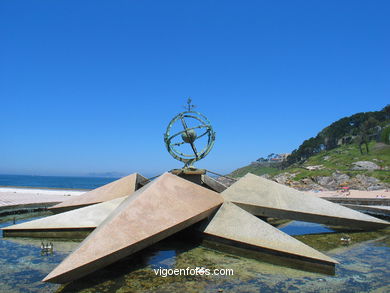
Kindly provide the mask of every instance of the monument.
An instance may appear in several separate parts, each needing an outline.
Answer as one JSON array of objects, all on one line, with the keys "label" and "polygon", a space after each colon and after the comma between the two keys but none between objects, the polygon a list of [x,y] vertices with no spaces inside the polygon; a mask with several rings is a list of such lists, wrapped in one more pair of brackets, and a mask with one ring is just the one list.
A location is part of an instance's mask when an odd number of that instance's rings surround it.
[{"label": "monument", "polygon": [[[193,110],[194,105],[191,105],[191,101],[190,97],[187,102],[187,111],[179,113],[170,122],[164,135],[164,142],[169,153],[176,159],[184,163],[185,164],[183,169],[196,169],[193,165],[196,161],[203,159],[211,150],[215,141],[215,133],[211,124],[205,116],[200,113]],[[205,145],[198,152],[195,142],[201,140],[202,138],[206,138]],[[178,146],[186,146],[186,145],[191,147],[191,153],[186,153],[178,150]],[[178,122],[183,128],[173,134],[170,134]],[[198,134],[197,130],[203,133]],[[195,122],[197,123],[196,125],[192,124]]]},{"label": "monument", "polygon": [[171,120],[164,135],[164,139],[167,150],[174,158],[184,163],[183,168],[169,171],[152,180],[135,173],[73,199],[66,201],[51,208],[57,214],[44,218],[3,228],[4,237],[61,237],[73,235],[79,231],[92,231],[69,256],[44,278],[44,282],[65,283],[75,280],[113,263],[184,229],[191,227],[209,241],[251,251],[265,257],[270,261],[282,258],[297,265],[303,269],[313,268],[324,273],[333,273],[338,262],[279,230],[262,219],[269,217],[298,220],[349,227],[355,229],[379,229],[388,227],[389,223],[337,204],[298,191],[249,173],[228,187],[207,175],[208,170],[195,168],[194,164],[209,154],[215,142],[215,133],[208,119],[200,113],[195,111],[189,98],[186,111],[180,113]]}]

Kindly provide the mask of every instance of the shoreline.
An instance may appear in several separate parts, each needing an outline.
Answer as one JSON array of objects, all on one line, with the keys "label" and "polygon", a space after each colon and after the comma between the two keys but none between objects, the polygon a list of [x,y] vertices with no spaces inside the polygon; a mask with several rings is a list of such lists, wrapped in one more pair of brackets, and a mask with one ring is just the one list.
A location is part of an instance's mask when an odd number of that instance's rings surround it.
[{"label": "shoreline", "polygon": [[35,187],[12,186],[0,186],[0,194],[6,193],[21,194],[33,194],[52,195],[77,196],[89,191],[91,190],[87,189],[67,189],[63,188]]},{"label": "shoreline", "polygon": [[390,190],[383,189],[371,191],[359,190],[351,189],[347,192],[341,192],[340,190],[328,191],[317,191],[313,190],[307,191],[302,191],[303,193],[313,195],[319,197],[328,197],[349,198],[390,198]]},{"label": "shoreline", "polygon": [[79,196],[85,193],[86,191],[77,190],[55,189],[42,189],[19,187],[21,188],[9,187],[0,187],[0,214],[10,213],[21,210],[28,210],[34,207],[47,206],[56,204],[62,202],[71,198]]},{"label": "shoreline", "polygon": [[[72,189],[25,187],[20,187],[0,186],[0,214],[7,213],[11,213],[17,210],[29,209],[35,206],[50,206],[81,195],[89,190]],[[362,199],[378,201],[382,199],[386,204],[390,197],[390,191],[383,189],[372,191],[350,190],[348,192],[334,191],[321,191],[315,190],[307,191],[303,191],[304,194],[310,194],[310,195],[326,199],[342,200],[355,199],[359,200]]]},{"label": "shoreline", "polygon": [[0,185],[0,189],[29,189],[33,190],[37,189],[42,190],[52,190],[71,191],[81,191],[86,192],[94,189],[78,188],[69,188],[51,187],[45,187],[27,186],[23,186],[5,185]]},{"label": "shoreline", "polygon": [[[0,195],[7,193],[8,194],[23,194],[46,195],[73,196],[78,196],[82,194],[92,190],[92,189],[61,188],[49,187],[40,187],[18,186],[4,186],[0,185]],[[349,192],[342,192],[339,190],[327,190],[323,191],[317,190],[301,191],[301,192],[319,197],[361,198],[390,198],[390,190],[383,189],[371,191],[350,189]]]}]

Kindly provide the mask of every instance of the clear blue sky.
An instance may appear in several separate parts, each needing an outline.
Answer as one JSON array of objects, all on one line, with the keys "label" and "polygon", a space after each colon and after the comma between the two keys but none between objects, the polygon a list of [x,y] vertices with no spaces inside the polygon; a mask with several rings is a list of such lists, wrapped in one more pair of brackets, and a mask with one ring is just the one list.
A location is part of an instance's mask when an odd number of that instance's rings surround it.
[{"label": "clear blue sky", "polygon": [[165,151],[163,134],[170,119],[183,109],[187,97],[191,96],[199,111],[208,116],[217,133],[216,145],[207,158],[196,166],[224,173],[229,172],[271,152],[280,153],[289,152],[298,147],[303,140],[315,135],[324,127],[338,119],[359,112],[380,110],[390,102],[390,1],[96,1],[79,1],[63,0],[33,1],[3,0],[0,6],[0,174],[76,175],[113,171],[125,174],[136,171],[150,175],[182,166]]}]

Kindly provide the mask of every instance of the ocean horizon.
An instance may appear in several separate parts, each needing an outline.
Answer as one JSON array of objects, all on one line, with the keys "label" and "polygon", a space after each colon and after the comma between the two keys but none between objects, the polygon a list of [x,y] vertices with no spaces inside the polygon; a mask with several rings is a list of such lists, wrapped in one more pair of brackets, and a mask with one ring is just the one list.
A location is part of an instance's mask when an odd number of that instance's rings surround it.
[{"label": "ocean horizon", "polygon": [[78,176],[52,176],[30,175],[16,175],[0,174],[0,187],[25,187],[38,188],[61,189],[88,189],[86,190],[94,189],[114,181],[121,177],[100,177]]}]

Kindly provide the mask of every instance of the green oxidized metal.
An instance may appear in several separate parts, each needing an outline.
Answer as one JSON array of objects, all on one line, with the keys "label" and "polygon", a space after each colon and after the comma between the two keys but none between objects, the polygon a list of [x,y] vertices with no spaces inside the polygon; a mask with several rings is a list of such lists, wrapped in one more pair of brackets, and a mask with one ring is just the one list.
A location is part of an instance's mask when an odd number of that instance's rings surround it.
[{"label": "green oxidized metal", "polygon": [[[191,167],[193,163],[202,159],[211,151],[215,141],[215,133],[212,128],[211,124],[205,116],[198,112],[189,110],[190,111],[181,112],[170,121],[164,136],[165,145],[169,153],[176,159],[184,163],[186,167]],[[206,137],[206,143],[200,151],[197,150],[197,141],[203,137]],[[192,153],[185,153],[178,148],[185,146],[187,144],[191,147]],[[182,129],[176,133],[172,134],[171,133],[172,128],[178,123]],[[190,127],[187,126],[189,120],[196,121],[198,125]]]}]

